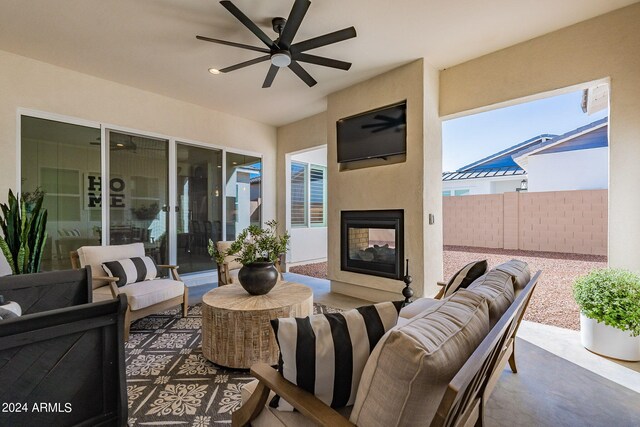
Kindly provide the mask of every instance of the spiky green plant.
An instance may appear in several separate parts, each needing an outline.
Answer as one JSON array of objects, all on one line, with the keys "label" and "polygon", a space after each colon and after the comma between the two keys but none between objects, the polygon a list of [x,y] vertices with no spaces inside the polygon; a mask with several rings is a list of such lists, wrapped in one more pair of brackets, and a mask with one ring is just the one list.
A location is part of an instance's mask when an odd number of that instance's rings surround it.
[{"label": "spiky green plant", "polygon": [[3,234],[0,238],[0,247],[12,270],[12,274],[20,274],[35,273],[39,271],[44,248],[47,238],[46,224],[47,220],[47,210],[42,207],[44,194],[40,195],[33,203],[33,207],[28,214],[24,198],[19,200],[10,189],[8,199],[8,204],[0,204],[0,224]]},{"label": "spiky green plant", "polygon": [[215,258],[219,265],[223,263],[225,257],[235,255],[235,260],[245,265],[258,261],[269,261],[275,263],[280,255],[288,251],[290,236],[287,231],[282,235],[278,235],[277,230],[277,220],[266,221],[267,228],[263,229],[255,225],[252,225],[242,231],[231,245],[227,251],[222,252],[218,251],[216,246],[213,241],[209,238],[208,250],[210,255]]}]

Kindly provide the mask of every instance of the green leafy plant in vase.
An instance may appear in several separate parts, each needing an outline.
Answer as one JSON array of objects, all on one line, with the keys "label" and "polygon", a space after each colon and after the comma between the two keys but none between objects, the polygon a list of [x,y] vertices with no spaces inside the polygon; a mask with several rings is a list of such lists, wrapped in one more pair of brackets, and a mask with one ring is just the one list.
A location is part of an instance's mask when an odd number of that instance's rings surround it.
[{"label": "green leafy plant in vase", "polygon": [[40,193],[37,198],[29,202],[33,204],[30,213],[27,208],[27,202],[24,196],[19,200],[10,189],[7,203],[0,204],[0,227],[4,235],[0,238],[0,248],[11,268],[13,274],[20,274],[35,273],[39,271],[42,257],[47,238],[46,224],[47,220],[47,210],[43,208],[44,193]]},{"label": "green leafy plant in vase", "polygon": [[213,241],[209,238],[208,251],[219,265],[223,264],[226,257],[232,256],[243,265],[239,272],[238,279],[240,283],[247,292],[253,295],[263,295],[269,292],[277,282],[279,273],[275,266],[282,254],[286,253],[289,248],[290,235],[286,232],[280,236],[277,231],[277,221],[273,220],[267,222],[264,229],[254,225],[250,226],[241,232],[226,251],[219,251]]},{"label": "green leafy plant in vase", "polygon": [[609,268],[595,270],[586,275],[579,278],[574,282],[573,295],[581,311],[581,336],[583,346],[593,352],[618,359],[634,361],[640,360],[640,275],[622,269]]}]

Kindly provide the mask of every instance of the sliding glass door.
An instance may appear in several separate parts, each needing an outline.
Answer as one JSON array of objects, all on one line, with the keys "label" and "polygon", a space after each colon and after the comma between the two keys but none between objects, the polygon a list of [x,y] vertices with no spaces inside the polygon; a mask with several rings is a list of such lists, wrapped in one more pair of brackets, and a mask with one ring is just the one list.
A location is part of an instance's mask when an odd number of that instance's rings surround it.
[{"label": "sliding glass door", "polygon": [[180,272],[185,274],[209,271],[216,267],[207,250],[208,241],[234,240],[240,232],[250,225],[261,225],[262,185],[262,157],[232,152],[202,144],[181,142],[171,139],[103,127],[99,124],[71,119],[67,122],[51,119],[47,113],[34,113],[34,116],[21,115],[21,165],[20,188],[23,197],[28,199],[44,192],[44,205],[48,210],[48,235],[42,265],[42,271],[70,269],[70,252],[84,246],[143,243],[146,253],[159,263],[180,265]]},{"label": "sliding glass door", "polygon": [[153,257],[157,263],[165,264],[169,263],[169,238],[168,234],[169,208],[168,181],[169,141],[155,138],[108,130],[109,163],[109,244],[114,245],[139,242],[144,244],[146,254]]},{"label": "sliding glass door", "polygon": [[215,242],[222,239],[222,193],[223,189],[222,174],[222,162],[223,154],[222,150],[199,147],[181,143],[177,143],[176,154],[176,166],[177,208],[176,226],[177,262],[180,266],[180,272],[187,273],[211,270],[215,268],[215,264],[207,252],[207,246],[209,239]]},{"label": "sliding glass door", "polygon": [[48,236],[43,253],[41,271],[71,269],[70,252],[84,245],[100,245],[99,231],[102,217],[99,200],[97,204],[89,190],[85,185],[90,176],[100,176],[101,159],[100,152],[100,128],[74,124],[23,115],[21,122],[21,197],[28,203],[40,194],[44,194],[43,206],[48,210],[48,219],[47,226]]}]

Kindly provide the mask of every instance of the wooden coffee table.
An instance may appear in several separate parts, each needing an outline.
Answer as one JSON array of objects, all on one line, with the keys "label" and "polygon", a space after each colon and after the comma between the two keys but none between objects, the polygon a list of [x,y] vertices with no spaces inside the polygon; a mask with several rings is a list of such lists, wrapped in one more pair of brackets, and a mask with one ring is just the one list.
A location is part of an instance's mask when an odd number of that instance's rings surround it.
[{"label": "wooden coffee table", "polygon": [[238,284],[232,284],[216,288],[204,295],[202,307],[203,318],[202,325],[202,353],[209,360],[224,367],[247,369],[257,362],[263,362],[273,365],[278,364],[279,350],[270,323],[271,319],[286,317],[305,317],[313,314],[313,294],[309,287],[294,282],[279,282],[267,295],[255,296],[250,295]]}]

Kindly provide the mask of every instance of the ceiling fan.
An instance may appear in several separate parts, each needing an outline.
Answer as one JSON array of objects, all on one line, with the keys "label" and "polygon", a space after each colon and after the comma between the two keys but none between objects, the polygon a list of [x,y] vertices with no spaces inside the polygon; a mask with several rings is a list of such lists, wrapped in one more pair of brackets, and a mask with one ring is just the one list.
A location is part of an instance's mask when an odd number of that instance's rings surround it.
[{"label": "ceiling fan", "polygon": [[406,114],[404,111],[400,116],[396,118],[385,115],[380,114],[376,115],[373,119],[379,122],[373,123],[365,124],[360,127],[363,129],[374,129],[370,132],[376,133],[392,129],[396,132],[400,132],[406,122]]},{"label": "ceiling fan", "polygon": [[219,3],[224,7],[237,19],[263,42],[268,48],[259,47],[228,41],[201,36],[195,36],[200,40],[226,45],[259,52],[265,53],[266,55],[228,67],[219,70],[222,74],[269,60],[271,64],[262,87],[267,88],[271,86],[276,75],[280,68],[288,67],[302,80],[310,87],[314,86],[317,82],[298,62],[304,62],[348,71],[352,63],[304,53],[310,50],[356,37],[356,32],[354,26],[296,43],[292,42],[311,3],[309,0],[295,0],[288,18],[277,17],[272,19],[272,28],[279,35],[274,41],[230,1],[220,1]]}]

